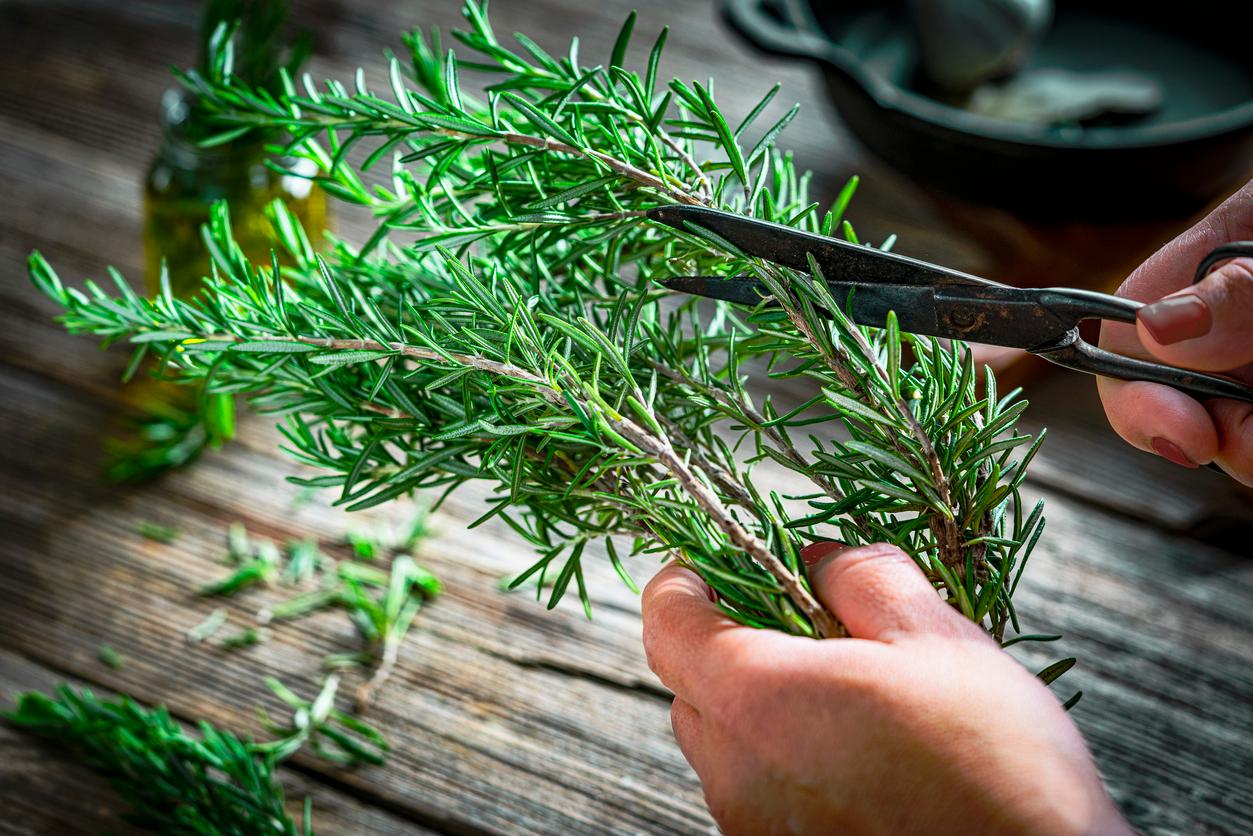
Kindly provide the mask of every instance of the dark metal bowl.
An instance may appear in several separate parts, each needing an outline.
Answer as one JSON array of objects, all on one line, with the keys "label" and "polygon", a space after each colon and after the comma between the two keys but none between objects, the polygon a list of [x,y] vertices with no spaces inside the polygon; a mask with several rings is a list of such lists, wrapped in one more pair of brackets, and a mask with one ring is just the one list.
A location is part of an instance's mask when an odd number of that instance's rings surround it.
[{"label": "dark metal bowl", "polygon": [[953,195],[1045,218],[1096,218],[1111,221],[1186,213],[1233,188],[1253,172],[1253,53],[1248,46],[1248,28],[1236,20],[1238,4],[1192,0],[1183,7],[1172,4],[1113,2],[1058,2],[1049,33],[1033,52],[1029,65],[1084,70],[1126,67],[1148,74],[1162,85],[1164,104],[1157,113],[1128,124],[1054,127],[1023,124],[976,114],[931,98],[918,89],[917,53],[902,3],[725,0],[724,12],[732,27],[758,48],[771,54],[813,61],[822,68],[834,106],[853,134],[873,153],[917,181]]}]

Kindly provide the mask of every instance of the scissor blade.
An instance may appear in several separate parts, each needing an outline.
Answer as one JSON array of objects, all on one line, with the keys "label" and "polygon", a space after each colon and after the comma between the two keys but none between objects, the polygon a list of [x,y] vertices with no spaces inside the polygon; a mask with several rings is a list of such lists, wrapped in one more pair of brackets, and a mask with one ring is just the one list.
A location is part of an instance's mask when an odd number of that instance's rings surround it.
[{"label": "scissor blade", "polygon": [[662,279],[661,284],[669,289],[687,294],[743,305],[754,306],[761,302],[769,293],[759,280],[747,277],[687,276]]},{"label": "scissor blade", "polygon": [[[899,327],[906,332],[979,343],[1029,349],[1054,343],[1073,327],[1073,323],[1056,315],[1039,301],[1039,294],[1049,292],[1000,286],[953,286],[936,288],[909,284],[829,281],[828,286],[832,297],[855,323],[873,327],[885,327],[889,310],[895,313]],[[752,277],[697,276],[668,279],[661,283],[676,291],[753,307],[770,295],[764,284]]]},{"label": "scissor blade", "polygon": [[[933,288],[904,285],[874,285],[831,282],[829,286],[833,297],[856,323],[874,327],[885,327],[888,311],[895,311],[900,329],[913,333],[946,337],[937,321],[935,294]],[[742,305],[756,306],[770,293],[759,280],[749,277],[694,276],[666,279],[661,283],[671,290]]]},{"label": "scissor blade", "polygon": [[998,283],[930,263],[802,231],[789,227],[704,207],[681,205],[669,205],[648,210],[649,218],[682,231],[689,231],[689,224],[709,230],[747,254],[787,267],[806,272],[810,270],[807,254],[812,254],[827,280],[866,283],[887,283],[937,286],[1003,286]]}]

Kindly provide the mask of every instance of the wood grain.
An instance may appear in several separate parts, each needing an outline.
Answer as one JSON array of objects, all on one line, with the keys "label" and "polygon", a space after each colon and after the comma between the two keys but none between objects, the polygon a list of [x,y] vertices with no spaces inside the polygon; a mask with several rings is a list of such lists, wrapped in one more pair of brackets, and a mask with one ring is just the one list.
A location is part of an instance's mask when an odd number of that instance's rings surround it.
[{"label": "wood grain", "polygon": [[[261,677],[277,673],[304,694],[314,689],[323,655],[356,648],[354,630],[338,612],[276,627],[270,642],[235,654],[183,643],[183,632],[220,603],[195,597],[196,586],[220,574],[225,527],[234,520],[275,541],[314,535],[332,547],[352,521],[320,497],[305,505],[283,477],[299,470],[276,452],[276,435],[264,420],[245,419],[240,441],[148,489],[105,489],[96,478],[100,439],[126,397],[114,381],[125,358],[64,334],[22,275],[26,253],[40,247],[68,279],[98,274],[111,262],[139,277],[140,182],[155,140],[154,105],[169,81],[165,68],[190,56],[195,3],[17,2],[0,5],[0,167],[7,199],[0,202],[0,492],[0,689],[43,686],[65,677],[167,703],[176,714],[254,731],[253,706],[268,699]],[[384,768],[341,771],[304,758],[284,773],[295,794],[313,793],[322,833],[710,832],[697,781],[670,738],[667,694],[643,663],[637,601],[599,560],[589,568],[596,617],[589,624],[571,603],[549,613],[531,598],[497,592],[496,583],[527,565],[528,551],[498,522],[467,533],[464,523],[481,513],[483,489],[471,487],[446,504],[419,559],[446,581],[447,594],[423,612],[373,715],[397,749]],[[1117,800],[1144,832],[1239,833],[1253,828],[1253,566],[1247,546],[1252,529],[1248,497],[1214,474],[1181,471],[1121,444],[1103,424],[1089,379],[1066,372],[1030,382],[1031,421],[1048,425],[1052,436],[1035,464],[1030,492],[1049,501],[1049,528],[1017,599],[1025,630],[1065,633],[1063,642],[1015,652],[1032,669],[1065,654],[1082,660],[1065,685],[1087,692],[1075,713]],[[535,1],[493,7],[498,32],[525,30],[553,49],[578,32],[586,55],[607,53],[627,8],[641,6],[637,59],[662,21],[673,26],[664,74],[716,78],[731,119],[747,111],[768,78],[785,81],[778,109],[799,100],[807,112],[793,127],[792,144],[826,196],[855,170],[865,179],[851,218],[865,237],[901,233],[901,251],[1028,283],[1108,285],[1183,224],[1037,229],[994,210],[958,205],[920,191],[879,166],[829,119],[817,84],[803,68],[754,56],[731,39],[706,3]],[[0,833],[60,833],[113,828],[117,809],[106,788],[39,743],[0,726],[0,808]],[[345,76],[358,62],[382,80],[382,52],[407,25],[457,22],[456,3],[319,2],[296,4],[319,38],[314,74]],[[285,592],[267,588],[224,602],[241,627]],[[135,532],[139,519],[179,526],[183,534],[170,546],[146,541]],[[125,667],[110,670],[96,659],[102,642],[123,653]],[[340,231],[359,238],[362,219],[341,212]],[[410,510],[398,504],[370,518],[396,521]],[[656,568],[646,561],[635,569],[641,581]]]}]

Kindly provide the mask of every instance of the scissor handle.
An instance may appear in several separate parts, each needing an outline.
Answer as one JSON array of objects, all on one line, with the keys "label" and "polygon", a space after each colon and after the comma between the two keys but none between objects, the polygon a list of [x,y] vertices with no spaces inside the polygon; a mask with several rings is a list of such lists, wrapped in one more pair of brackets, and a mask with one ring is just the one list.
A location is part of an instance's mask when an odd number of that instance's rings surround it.
[{"label": "scissor handle", "polygon": [[1253,388],[1228,378],[1119,355],[1089,344],[1081,338],[1076,329],[1066,339],[1051,347],[1033,352],[1057,364],[1091,374],[1129,381],[1144,381],[1166,385],[1200,400],[1224,398],[1253,403]]},{"label": "scissor handle", "polygon": [[1193,284],[1197,284],[1205,278],[1219,262],[1239,257],[1253,257],[1253,241],[1235,241],[1217,247],[1204,257],[1199,264],[1194,275]]},{"label": "scissor handle", "polygon": [[[1136,322],[1138,312],[1145,304],[1136,301],[1095,291],[1063,287],[1042,289],[1037,292],[1039,301],[1055,313],[1071,317],[1074,324],[1083,319],[1111,320],[1131,324]],[[1215,247],[1198,264],[1193,279],[1194,285],[1200,282],[1221,262],[1240,257],[1253,258],[1253,241],[1235,241]]]},{"label": "scissor handle", "polygon": [[1137,301],[1096,291],[1064,287],[1039,289],[1035,294],[1035,299],[1055,314],[1065,316],[1074,326],[1086,319],[1108,320],[1131,324],[1136,322],[1137,312],[1145,305]]},{"label": "scissor handle", "polygon": [[[1214,398],[1224,398],[1253,403],[1253,388],[1229,378],[1128,357],[1103,350],[1082,340],[1077,330],[1072,330],[1067,336],[1054,345],[1033,352],[1060,365],[1092,374],[1130,381],[1143,381],[1163,384],[1202,400]],[[1069,303],[1072,315],[1076,311],[1087,316],[1132,323],[1140,304],[1111,297],[1086,291],[1059,288],[1052,290],[1058,298],[1049,300],[1050,306],[1062,310]],[[1200,282],[1221,262],[1238,257],[1253,257],[1253,241],[1237,241],[1217,246],[1201,260],[1194,275],[1193,284]]]}]

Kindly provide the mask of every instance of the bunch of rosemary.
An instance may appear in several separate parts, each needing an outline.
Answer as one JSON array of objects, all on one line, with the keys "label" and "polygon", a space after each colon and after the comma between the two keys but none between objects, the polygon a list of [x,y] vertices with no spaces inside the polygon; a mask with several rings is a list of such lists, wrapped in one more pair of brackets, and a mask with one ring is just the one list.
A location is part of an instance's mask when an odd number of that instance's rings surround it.
[{"label": "bunch of rosemary", "polygon": [[148,710],[125,695],[104,700],[88,689],[61,685],[52,697],[33,691],[21,695],[17,708],[3,716],[12,724],[70,746],[86,764],[105,776],[130,807],[127,818],[135,824],[158,833],[251,836],[255,834],[312,835],[312,804],[306,797],[300,829],[286,811],[283,789],[275,777],[276,765],[308,744],[319,755],[338,763],[381,763],[388,746],[379,733],[369,726],[333,708],[338,679],[329,676],[315,700],[305,701],[273,679],[266,683],[295,713],[286,727],[261,716],[268,729],[280,736],[269,742],[255,743],[201,721],[198,735],[188,731],[163,707]]},{"label": "bunch of rosemary", "polygon": [[[359,73],[350,85],[284,77],[279,93],[240,84],[231,74],[231,48],[182,78],[220,128],[219,141],[253,131],[285,131],[291,141],[280,151],[314,160],[324,190],[374,213],[378,229],[360,246],[333,239],[323,258],[280,204],[270,216],[293,267],[249,263],[231,238],[226,207],[219,207],[204,237],[216,267],[196,299],[141,298],[119,277],[115,289],[66,287],[37,253],[29,261],[33,281],[62,307],[69,330],[123,342],[215,392],[247,395],[255,410],[279,416],[289,451],[326,472],[303,483],[339,489],[339,503],[358,510],[423,490],[449,491],[470,480],[489,480],[497,488],[481,521],[497,515],[537,548],[538,560],[516,580],[548,579],[552,605],[572,588],[590,608],[582,563],[597,540],[628,585],[625,554],[665,554],[701,573],[731,618],[805,636],[838,636],[842,628],[811,592],[799,548],[810,540],[891,541],[910,553],[948,601],[1000,639],[1015,617],[1011,596],[1043,524],[1040,506],[1026,507],[1019,489],[1040,440],[1014,430],[1025,404],[987,378],[982,393],[966,346],[853,324],[819,278],[746,257],[707,232],[678,233],[645,220],[645,209],[671,203],[714,206],[857,242],[845,213],[855,181],[823,212],[777,139],[798,110],[763,124],[777,86],[735,124],[716,103],[713,83],[661,82],[657,74],[667,30],[660,31],[642,70],[625,66],[636,17],[630,16],[605,62],[585,61],[575,40],[565,55],[551,55],[523,34],[506,43],[494,32],[479,0],[467,0],[454,54],[434,33],[410,32],[381,90]],[[768,285],[778,306],[747,312],[670,296],[657,281],[676,274],[755,275]],[[804,487],[792,498],[758,489],[753,466],[767,459],[789,470]],[[807,386],[804,402],[785,410],[749,385],[767,376]],[[491,74],[483,95],[471,95],[459,81],[465,70]]]}]

